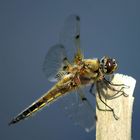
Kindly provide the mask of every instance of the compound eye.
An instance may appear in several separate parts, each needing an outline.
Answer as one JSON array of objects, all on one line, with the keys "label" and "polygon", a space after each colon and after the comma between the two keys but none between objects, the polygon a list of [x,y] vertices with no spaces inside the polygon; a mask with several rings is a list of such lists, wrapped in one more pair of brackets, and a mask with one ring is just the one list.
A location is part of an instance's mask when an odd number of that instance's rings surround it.
[{"label": "compound eye", "polygon": [[106,64],[107,68],[107,73],[111,73],[112,72],[113,66],[111,62],[109,60]]},{"label": "compound eye", "polygon": [[110,74],[114,72],[116,70],[117,66],[115,59],[108,59],[106,64],[107,68],[107,73]]},{"label": "compound eye", "polygon": [[114,59],[109,58],[111,57],[105,56],[100,60],[100,61],[102,69],[105,74],[111,74],[116,70],[117,66],[116,60]]}]

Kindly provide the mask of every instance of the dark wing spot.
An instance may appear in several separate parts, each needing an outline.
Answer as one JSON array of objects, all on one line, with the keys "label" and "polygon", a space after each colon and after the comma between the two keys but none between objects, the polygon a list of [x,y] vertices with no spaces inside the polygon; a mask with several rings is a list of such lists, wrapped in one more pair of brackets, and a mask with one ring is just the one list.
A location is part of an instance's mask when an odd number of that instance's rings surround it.
[{"label": "dark wing spot", "polygon": [[75,36],[75,39],[79,39],[80,37],[79,33],[78,35]]},{"label": "dark wing spot", "polygon": [[87,99],[88,98],[84,97],[83,96],[82,101],[86,101]]},{"label": "dark wing spot", "polygon": [[66,61],[67,59],[67,57],[64,57],[63,61]]},{"label": "dark wing spot", "polygon": [[80,17],[78,16],[76,16],[76,20],[79,21],[80,21]]}]

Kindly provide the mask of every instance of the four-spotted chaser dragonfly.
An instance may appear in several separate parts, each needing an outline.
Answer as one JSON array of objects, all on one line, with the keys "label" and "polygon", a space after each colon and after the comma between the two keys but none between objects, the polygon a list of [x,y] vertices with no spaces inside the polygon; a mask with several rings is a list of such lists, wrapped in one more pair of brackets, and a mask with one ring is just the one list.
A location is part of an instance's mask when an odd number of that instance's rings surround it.
[{"label": "four-spotted chaser dragonfly", "polygon": [[95,122],[96,118],[95,116],[95,112],[92,106],[86,96],[85,96],[83,88],[89,86],[91,87],[89,91],[93,94],[93,85],[95,85],[100,99],[109,109],[113,114],[116,120],[117,118],[113,109],[105,103],[102,99],[101,92],[102,84],[108,88],[112,90],[117,91],[112,98],[120,92],[116,90],[112,86],[113,84],[104,78],[105,76],[113,73],[117,68],[117,64],[114,58],[113,59],[105,55],[101,60],[97,59],[88,59],[84,58],[84,56],[80,47],[80,17],[76,15],[72,15],[67,18],[60,34],[60,43],[55,45],[50,48],[47,54],[44,62],[43,69],[49,81],[56,82],[52,88],[37,100],[15,117],[9,124],[14,124],[22,120],[31,116],[35,113],[40,110],[44,107],[47,106],[62,97],[61,99],[65,101],[67,105],[65,107],[69,116],[73,119],[75,123],[79,124],[84,127],[87,132],[91,131],[94,127]]}]

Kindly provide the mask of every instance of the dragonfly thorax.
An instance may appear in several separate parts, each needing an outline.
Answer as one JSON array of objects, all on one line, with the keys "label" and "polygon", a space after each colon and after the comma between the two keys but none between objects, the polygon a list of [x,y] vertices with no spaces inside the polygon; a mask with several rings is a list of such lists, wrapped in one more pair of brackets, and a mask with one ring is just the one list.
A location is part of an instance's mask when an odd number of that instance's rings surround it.
[{"label": "dragonfly thorax", "polygon": [[99,59],[84,59],[84,61],[83,61],[85,66],[93,72],[98,71],[100,66],[100,63]]}]

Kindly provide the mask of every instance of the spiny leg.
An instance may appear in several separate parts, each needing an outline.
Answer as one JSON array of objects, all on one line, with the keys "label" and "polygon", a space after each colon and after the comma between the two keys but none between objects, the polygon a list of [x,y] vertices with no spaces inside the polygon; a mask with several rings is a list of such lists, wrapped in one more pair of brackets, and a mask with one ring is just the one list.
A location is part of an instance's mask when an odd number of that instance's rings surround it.
[{"label": "spiny leg", "polygon": [[[113,87],[107,83],[105,81],[104,83],[108,89],[109,89],[115,92],[115,93],[108,98],[107,99],[109,100],[117,98],[123,95],[123,96],[128,97],[128,94],[127,94],[122,90],[126,87],[122,87],[118,90]],[[120,93],[121,93],[121,94],[120,95]]]},{"label": "spiny leg", "polygon": [[[112,98],[112,99],[120,97],[122,95],[126,97],[128,97],[128,93],[127,95],[123,90],[125,87],[126,89],[126,85],[122,84],[114,84],[104,78],[103,80],[105,84],[109,89],[113,91],[117,91],[118,92],[111,96],[115,98]],[[120,87],[122,88],[118,90],[113,87],[114,86],[122,86],[124,87]],[[116,95],[120,93],[120,92],[123,93],[117,96]],[[114,97],[115,95],[117,97]]]},{"label": "spiny leg", "polygon": [[[101,93],[98,86],[98,82],[96,86],[97,87],[97,93],[98,93],[100,101],[101,100],[101,101],[104,105],[107,106],[109,109],[102,109],[99,107],[98,103],[97,103],[97,107],[100,111],[111,111],[113,113],[114,118],[117,120],[120,118],[117,115],[115,115],[114,109],[108,105],[107,103],[103,101],[102,96],[101,96]],[[97,101],[96,102],[97,102]]]},{"label": "spiny leg", "polygon": [[[119,97],[122,96],[122,95],[126,97],[128,97],[128,95],[127,94],[124,94],[124,92],[122,90],[123,88],[121,88],[120,90],[117,90],[117,92],[114,95],[112,95],[113,96],[107,97],[108,100],[112,100],[112,99],[115,99]],[[119,93],[121,93],[120,95]],[[118,95],[119,94],[119,95]],[[117,95],[117,96],[116,96]]]},{"label": "spiny leg", "polygon": [[107,82],[109,85],[116,86],[123,86],[124,88],[128,88],[130,87],[124,84],[115,84],[108,80],[104,78],[103,80]]},{"label": "spiny leg", "polygon": [[[112,108],[108,105],[102,100],[101,94],[99,90],[99,87],[97,85],[97,90],[99,97],[99,99],[110,109],[102,109],[100,108],[98,103],[96,99],[96,103],[97,107],[100,111],[112,111],[113,113],[114,118],[117,120],[119,119],[118,116],[116,116],[113,108]],[[94,97],[95,95],[95,93],[93,93],[94,84],[92,84],[89,91]],[[118,92],[119,92],[119,91],[118,90]],[[120,96],[121,96],[121,95],[120,94]]]},{"label": "spiny leg", "polygon": [[[117,90],[109,85],[108,83],[105,83],[106,87],[107,87],[112,90],[115,91],[117,91],[117,93],[116,93],[109,98],[107,99],[109,100],[117,98],[123,95],[124,95],[124,91],[121,90],[125,88],[123,87],[119,90]],[[95,96],[95,93],[93,92],[94,84],[92,84],[89,90],[90,93],[94,96]],[[117,96],[116,95],[120,93],[121,92],[123,93]],[[115,96],[115,97],[114,98],[114,96]]]}]

